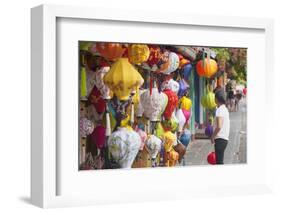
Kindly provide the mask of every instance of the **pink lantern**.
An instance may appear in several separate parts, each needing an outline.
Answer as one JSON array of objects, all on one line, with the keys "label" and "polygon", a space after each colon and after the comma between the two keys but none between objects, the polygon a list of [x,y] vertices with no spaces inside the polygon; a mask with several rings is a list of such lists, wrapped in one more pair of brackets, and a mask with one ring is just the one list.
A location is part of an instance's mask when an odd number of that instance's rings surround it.
[{"label": "pink lantern", "polygon": [[182,109],[182,111],[186,119],[187,122],[190,118],[191,114],[190,110],[188,110]]},{"label": "pink lantern", "polygon": [[95,143],[97,147],[97,148],[102,149],[104,146],[106,139],[105,130],[106,130],[103,126],[99,125],[101,126],[97,126],[94,130],[90,136],[91,137],[91,141]]}]

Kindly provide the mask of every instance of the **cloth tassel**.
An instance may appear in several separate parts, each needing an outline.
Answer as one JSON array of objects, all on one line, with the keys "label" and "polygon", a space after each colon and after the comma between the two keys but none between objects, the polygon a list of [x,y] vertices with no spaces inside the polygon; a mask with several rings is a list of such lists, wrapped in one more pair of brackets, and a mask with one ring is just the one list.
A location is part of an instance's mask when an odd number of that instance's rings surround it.
[{"label": "cloth tassel", "polygon": [[83,67],[82,66],[81,73],[81,77],[80,82],[81,80],[80,85],[80,94],[81,92],[80,96],[82,97],[86,97],[87,95],[87,85],[86,80],[87,82],[86,69]]},{"label": "cloth tassel", "polygon": [[107,137],[111,135],[111,126],[109,113],[108,104],[106,104],[106,135]]},{"label": "cloth tassel", "polygon": [[132,127],[134,123],[134,104],[132,101],[131,108],[131,113],[130,120]]}]

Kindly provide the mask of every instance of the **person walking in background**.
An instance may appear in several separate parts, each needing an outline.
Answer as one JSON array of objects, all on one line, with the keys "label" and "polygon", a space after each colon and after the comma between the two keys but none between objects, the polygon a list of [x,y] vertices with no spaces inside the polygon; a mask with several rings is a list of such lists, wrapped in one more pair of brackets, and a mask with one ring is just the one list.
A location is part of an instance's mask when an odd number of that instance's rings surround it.
[{"label": "person walking in background", "polygon": [[218,107],[217,107],[215,115],[215,126],[213,134],[211,137],[211,143],[214,144],[215,148],[216,158],[216,164],[223,164],[224,158],[224,153],[225,149],[227,146],[229,138],[230,125],[229,112],[225,104],[226,104],[226,96],[225,91],[221,89],[216,91],[215,96],[215,100]]}]

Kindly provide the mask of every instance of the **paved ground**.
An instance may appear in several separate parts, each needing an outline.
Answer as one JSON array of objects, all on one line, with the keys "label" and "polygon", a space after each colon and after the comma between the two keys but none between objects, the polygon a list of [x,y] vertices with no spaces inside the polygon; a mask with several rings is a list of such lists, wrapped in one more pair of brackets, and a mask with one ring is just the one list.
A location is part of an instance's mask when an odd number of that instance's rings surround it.
[{"label": "paved ground", "polygon": [[[246,101],[244,98],[240,103],[240,109],[236,112],[230,112],[230,139],[227,147],[225,151],[224,163],[229,164],[246,163],[247,155],[246,157],[247,149],[246,143],[247,139],[246,130],[246,122],[247,114]],[[209,140],[205,139],[197,139],[189,144],[186,154],[182,163],[184,165],[204,165],[208,164],[206,159],[209,152],[213,151],[214,147]]]}]

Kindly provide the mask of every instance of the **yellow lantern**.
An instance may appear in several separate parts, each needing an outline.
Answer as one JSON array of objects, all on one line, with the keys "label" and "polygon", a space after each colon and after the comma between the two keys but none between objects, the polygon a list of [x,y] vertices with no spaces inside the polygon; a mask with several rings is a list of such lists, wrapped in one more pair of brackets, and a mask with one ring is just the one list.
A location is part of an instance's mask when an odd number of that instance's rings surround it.
[{"label": "yellow lantern", "polygon": [[144,81],[142,77],[132,64],[129,63],[128,58],[119,58],[112,66],[110,70],[105,74],[104,79],[103,77],[104,82],[117,97],[119,100],[124,101],[128,99],[132,91],[136,91],[143,83]]},{"label": "yellow lantern", "polygon": [[141,64],[143,62],[147,61],[149,57],[150,51],[149,52],[149,47],[147,45],[137,44],[131,44],[133,45],[129,45],[128,50],[128,54],[130,62],[134,64]]},{"label": "yellow lantern", "polygon": [[188,98],[184,96],[180,99],[179,104],[179,105],[181,109],[185,109],[185,110],[189,111],[192,105],[192,101]]}]

